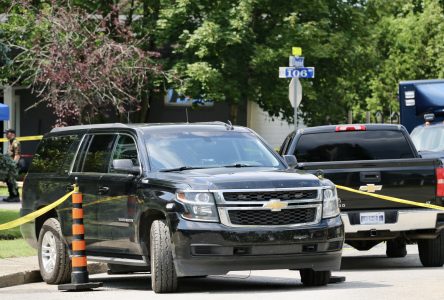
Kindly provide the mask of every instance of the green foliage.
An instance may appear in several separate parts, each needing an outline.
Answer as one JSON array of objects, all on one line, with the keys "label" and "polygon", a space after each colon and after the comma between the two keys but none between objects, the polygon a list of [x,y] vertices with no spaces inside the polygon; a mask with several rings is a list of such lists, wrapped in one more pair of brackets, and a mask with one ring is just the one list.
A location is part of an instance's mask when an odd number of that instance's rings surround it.
[{"label": "green foliage", "polygon": [[438,0],[418,1],[423,4],[419,6],[412,2],[403,2],[396,11],[380,18],[374,33],[374,40],[377,41],[378,71],[370,80],[371,95],[367,98],[368,108],[373,111],[380,110],[387,116],[390,111],[398,111],[397,86],[399,81],[408,80],[442,78],[444,74],[444,30],[444,16],[442,6]]},{"label": "green foliage", "polygon": [[4,181],[8,179],[14,179],[18,176],[18,172],[17,165],[14,160],[11,159],[8,155],[0,154],[0,181]]},{"label": "green foliage", "polygon": [[366,21],[364,7],[356,1],[333,1],[329,0],[305,1],[279,1],[261,0],[241,1],[237,0],[223,1],[171,1],[160,10],[157,36],[163,46],[173,45],[169,62],[176,75],[170,83],[183,93],[195,97],[212,95],[213,100],[245,105],[248,100],[256,101],[273,116],[282,115],[288,119],[292,119],[292,109],[288,100],[288,81],[278,78],[277,73],[278,67],[288,65],[288,58],[292,46],[302,46],[307,65],[317,67],[316,79],[303,81],[304,98],[301,109],[307,123],[314,124],[343,121],[348,108],[365,106],[366,90],[364,83],[367,79],[367,71],[372,61],[369,57],[371,52],[365,45],[371,37],[364,25]]}]

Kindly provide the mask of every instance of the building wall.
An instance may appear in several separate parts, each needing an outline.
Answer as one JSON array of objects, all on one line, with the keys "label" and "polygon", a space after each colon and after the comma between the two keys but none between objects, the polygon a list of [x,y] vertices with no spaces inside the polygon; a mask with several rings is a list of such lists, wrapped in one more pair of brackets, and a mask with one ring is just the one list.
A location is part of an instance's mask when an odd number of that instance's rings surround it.
[{"label": "building wall", "polygon": [[[279,118],[274,118],[270,117],[268,113],[261,109],[257,103],[250,101],[248,104],[248,127],[252,129],[265,139],[271,146],[275,149],[279,148],[286,137],[290,132],[294,131],[294,124],[290,124],[286,121]],[[298,124],[298,128],[302,128],[306,126],[301,122]]]}]

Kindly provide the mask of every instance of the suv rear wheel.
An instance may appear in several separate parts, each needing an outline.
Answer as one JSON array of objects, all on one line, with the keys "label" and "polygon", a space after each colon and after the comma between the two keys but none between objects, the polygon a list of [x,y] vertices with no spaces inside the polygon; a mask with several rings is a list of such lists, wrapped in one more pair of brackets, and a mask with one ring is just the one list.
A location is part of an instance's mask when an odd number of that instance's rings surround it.
[{"label": "suv rear wheel", "polygon": [[423,240],[419,240],[418,243],[419,256],[422,264],[425,267],[442,267],[444,264],[444,233],[442,230],[438,237],[434,239]]},{"label": "suv rear wheel", "polygon": [[401,239],[395,239],[391,240],[388,240],[386,244],[386,253],[387,257],[392,258],[401,258],[406,256],[407,254],[406,244],[405,240]]},{"label": "suv rear wheel", "polygon": [[165,220],[157,220],[152,223],[150,234],[150,247],[151,281],[153,291],[157,293],[169,293],[177,291],[177,277],[173,261],[171,241],[170,236],[170,231]]},{"label": "suv rear wheel", "polygon": [[312,269],[304,269],[300,270],[300,272],[301,280],[304,286],[324,286],[328,284],[331,276],[331,272],[329,271],[315,271]]},{"label": "suv rear wheel", "polygon": [[49,284],[58,284],[65,283],[70,281],[71,265],[67,247],[61,237],[62,235],[59,221],[53,217],[45,221],[40,231],[38,242],[38,259],[41,275],[44,281]]}]

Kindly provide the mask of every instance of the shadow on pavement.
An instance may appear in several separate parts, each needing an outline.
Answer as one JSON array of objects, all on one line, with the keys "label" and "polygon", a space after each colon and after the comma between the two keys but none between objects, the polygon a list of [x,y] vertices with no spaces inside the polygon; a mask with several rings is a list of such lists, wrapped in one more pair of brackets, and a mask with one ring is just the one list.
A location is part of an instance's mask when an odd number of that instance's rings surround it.
[{"label": "shadow on pavement", "polygon": [[389,258],[385,255],[375,255],[355,256],[343,257],[342,262],[341,271],[360,270],[358,271],[366,270],[376,270],[374,271],[394,269],[392,270],[401,269],[410,269],[423,268],[423,267],[419,259],[418,254],[410,254],[403,258]]},{"label": "shadow on pavement", "polygon": [[[375,284],[367,282],[352,281],[343,283],[333,284],[322,287],[304,287],[300,281],[299,273],[295,271],[294,278],[290,277],[259,276],[253,275],[249,277],[237,277],[236,275],[220,276],[209,276],[206,278],[183,278],[179,279],[179,288],[178,293],[251,293],[261,293],[297,291],[324,290],[349,289],[358,288],[377,288],[391,286],[383,284]],[[129,275],[114,277],[95,277],[94,280],[103,282],[103,286],[108,289],[141,290],[152,290],[150,280],[150,276],[147,274]]]}]

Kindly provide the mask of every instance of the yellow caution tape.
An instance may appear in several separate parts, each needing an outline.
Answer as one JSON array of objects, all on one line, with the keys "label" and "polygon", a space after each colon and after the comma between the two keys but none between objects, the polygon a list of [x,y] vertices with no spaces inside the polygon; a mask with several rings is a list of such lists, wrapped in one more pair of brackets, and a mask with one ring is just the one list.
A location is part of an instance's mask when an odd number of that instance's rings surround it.
[{"label": "yellow caution tape", "polygon": [[[15,138],[19,141],[30,141],[41,140],[43,137],[43,135],[39,135],[37,136],[31,136],[19,137]],[[6,142],[9,141],[5,138],[0,138],[0,142]]]},{"label": "yellow caution tape", "polygon": [[442,211],[444,211],[444,207],[436,205],[424,203],[417,202],[393,197],[376,194],[365,192],[350,188],[344,186],[336,185],[337,188],[343,190],[354,193],[365,195],[376,198],[389,201],[410,205],[427,208],[434,209]]},{"label": "yellow caution tape", "polygon": [[68,199],[74,192],[75,191],[70,192],[54,202],[38,210],[27,215],[12,221],[2,224],[0,224],[0,230],[4,230],[13,228],[21,225],[31,221],[51,210],[58,206]]}]

